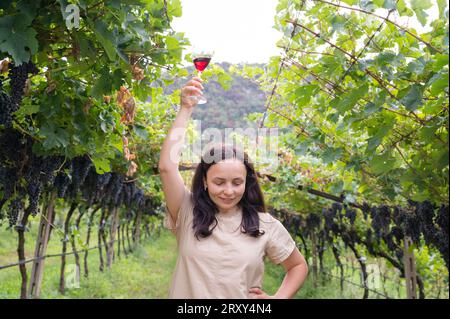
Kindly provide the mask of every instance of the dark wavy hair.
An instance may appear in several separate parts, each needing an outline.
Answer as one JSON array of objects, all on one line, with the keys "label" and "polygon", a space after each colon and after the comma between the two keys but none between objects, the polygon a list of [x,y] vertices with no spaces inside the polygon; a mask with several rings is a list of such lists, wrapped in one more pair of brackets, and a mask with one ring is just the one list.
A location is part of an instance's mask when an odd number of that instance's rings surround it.
[{"label": "dark wavy hair", "polygon": [[[224,144],[214,146],[204,153],[199,164],[196,168],[192,183],[192,192],[194,204],[193,215],[193,227],[196,237],[199,241],[199,237],[205,238],[211,235],[218,223],[216,215],[219,211],[217,207],[209,196],[208,191],[204,189],[204,179],[206,180],[207,172],[211,166],[222,160],[229,159],[239,159],[245,166],[247,174],[246,173],[245,191],[238,205],[242,210],[243,215],[241,225],[241,231],[248,234],[253,237],[259,237],[265,233],[259,229],[259,217],[258,212],[266,212],[266,209],[263,196],[254,167],[249,158],[247,153],[233,146]],[[214,224],[212,228],[209,227]]]}]

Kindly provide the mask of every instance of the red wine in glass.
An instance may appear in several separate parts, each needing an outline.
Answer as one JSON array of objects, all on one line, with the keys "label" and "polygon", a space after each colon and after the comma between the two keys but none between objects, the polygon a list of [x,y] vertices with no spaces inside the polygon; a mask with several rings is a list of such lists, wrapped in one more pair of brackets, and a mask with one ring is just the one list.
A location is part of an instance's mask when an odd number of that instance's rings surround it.
[{"label": "red wine in glass", "polygon": [[198,57],[193,60],[195,67],[199,72],[203,72],[208,65],[211,59],[211,57]]},{"label": "red wine in glass", "polygon": [[[198,54],[193,54],[193,62],[195,67],[198,72],[198,76],[201,80],[202,71],[203,72],[209,64],[212,56],[209,54],[202,53]],[[207,101],[205,97],[203,96],[193,96],[190,98],[196,99],[198,104],[205,104]]]}]

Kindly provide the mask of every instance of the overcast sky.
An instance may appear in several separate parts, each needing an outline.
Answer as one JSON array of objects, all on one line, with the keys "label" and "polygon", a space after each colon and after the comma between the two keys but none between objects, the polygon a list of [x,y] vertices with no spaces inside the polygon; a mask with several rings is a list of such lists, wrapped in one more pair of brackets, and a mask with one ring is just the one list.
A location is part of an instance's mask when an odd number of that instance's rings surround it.
[{"label": "overcast sky", "polygon": [[[276,48],[276,42],[281,39],[282,34],[273,28],[278,0],[181,0],[183,10],[182,17],[174,19],[172,26],[176,31],[185,32],[185,35],[196,49],[214,51],[213,61],[217,62],[244,63],[267,63],[271,56],[278,55],[282,49]],[[414,17],[397,17],[396,21],[405,26],[413,27],[421,33],[432,28],[423,28]],[[429,16],[428,21],[434,20],[438,15],[438,6],[433,0],[432,7],[427,12]],[[189,47],[185,53],[189,53]]]},{"label": "overcast sky", "polygon": [[281,51],[275,45],[282,35],[272,27],[274,23],[275,10],[278,0],[181,0],[183,11],[182,17],[174,19],[172,26],[176,31],[185,32],[186,36],[197,49],[214,50],[214,61],[237,63],[241,62],[258,63],[268,62],[270,56],[277,55]]}]

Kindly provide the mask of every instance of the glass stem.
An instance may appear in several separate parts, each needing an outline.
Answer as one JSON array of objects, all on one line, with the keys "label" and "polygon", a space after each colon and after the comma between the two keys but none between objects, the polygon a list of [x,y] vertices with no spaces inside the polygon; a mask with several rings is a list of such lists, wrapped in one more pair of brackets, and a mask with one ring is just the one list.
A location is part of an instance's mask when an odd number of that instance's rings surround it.
[{"label": "glass stem", "polygon": [[202,72],[200,71],[198,71],[198,77],[201,79]]}]

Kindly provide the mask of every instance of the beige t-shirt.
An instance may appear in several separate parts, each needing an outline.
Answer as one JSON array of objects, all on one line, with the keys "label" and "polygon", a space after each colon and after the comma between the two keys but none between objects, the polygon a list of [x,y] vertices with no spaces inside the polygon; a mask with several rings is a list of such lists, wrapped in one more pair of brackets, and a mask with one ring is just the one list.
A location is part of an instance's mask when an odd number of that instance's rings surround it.
[{"label": "beige t-shirt", "polygon": [[264,268],[263,256],[267,256],[271,261],[277,264],[285,260],[293,251],[296,245],[286,228],[276,219],[267,213],[259,213],[260,219],[260,230],[264,230],[265,234],[257,238],[242,233],[240,227],[242,216],[242,210],[230,213],[217,213],[218,224],[209,237],[197,240],[192,227],[193,219],[193,202],[191,193],[186,187],[182,204],[179,211],[176,225],[173,221],[166,207],[164,226],[172,231],[176,236],[178,247],[178,257],[168,298],[186,299],[211,298],[240,299],[249,297],[248,292],[251,287],[262,287]]}]

